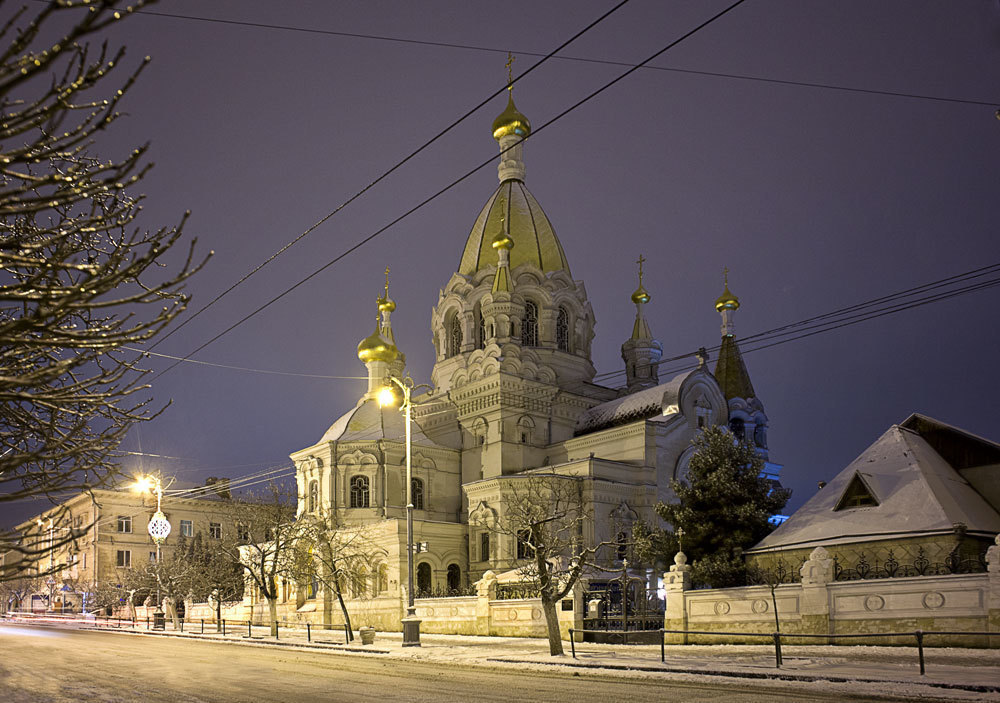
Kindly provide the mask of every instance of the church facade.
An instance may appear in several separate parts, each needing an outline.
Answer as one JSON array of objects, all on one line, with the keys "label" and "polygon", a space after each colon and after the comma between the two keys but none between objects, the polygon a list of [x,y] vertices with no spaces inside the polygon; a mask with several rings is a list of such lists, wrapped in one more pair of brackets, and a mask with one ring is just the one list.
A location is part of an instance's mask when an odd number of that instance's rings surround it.
[{"label": "church facade", "polygon": [[[767,455],[767,416],[754,391],[733,332],[733,317],[740,303],[727,287],[715,304],[722,317],[723,339],[713,374],[704,351],[697,355],[697,366],[666,380],[658,375],[663,346],[654,337],[644,311],[652,298],[643,286],[641,256],[638,287],[631,296],[636,311],[630,335],[621,346],[625,381],[617,388],[596,381],[591,357],[595,320],[584,283],[572,276],[569,259],[553,226],[525,182],[524,146],[531,129],[528,119],[516,109],[512,96],[491,127],[501,150],[497,187],[478,214],[461,250],[457,269],[443,288],[431,314],[431,335],[436,354],[428,390],[413,393],[412,468],[416,586],[419,592],[455,592],[477,581],[485,571],[506,572],[521,564],[517,540],[494,529],[504,514],[509,487],[526,476],[563,477],[578,482],[590,517],[583,536],[593,544],[609,541],[636,519],[655,521],[654,504],[672,499],[671,481],[684,477],[694,435],[702,426],[727,425]],[[390,375],[403,378],[406,358],[395,342],[390,318],[396,307],[386,282],[372,333],[358,345],[358,356],[368,370],[368,391],[313,444],[290,455],[297,468],[299,513],[332,513],[342,525],[364,527],[380,547],[381,563],[373,567],[370,593],[401,593],[406,581],[406,507],[404,419],[398,407],[380,407],[377,396]]]}]

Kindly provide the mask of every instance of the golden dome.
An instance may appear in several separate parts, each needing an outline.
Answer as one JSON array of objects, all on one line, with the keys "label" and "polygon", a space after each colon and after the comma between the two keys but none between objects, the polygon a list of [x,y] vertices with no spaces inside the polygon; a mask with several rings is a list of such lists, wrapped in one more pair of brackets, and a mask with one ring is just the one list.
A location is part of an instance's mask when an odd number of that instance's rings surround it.
[{"label": "golden dome", "polygon": [[740,304],[738,298],[728,289],[728,285],[726,284],[725,289],[721,296],[715,301],[715,306],[718,311],[728,308],[735,310],[739,308]]},{"label": "golden dome", "polygon": [[387,296],[378,298],[378,309],[381,311],[393,312],[396,308],[396,303],[392,299]]},{"label": "golden dome", "polygon": [[492,126],[494,139],[498,141],[503,137],[513,134],[525,139],[530,133],[531,129],[528,118],[518,111],[515,105],[511,94],[509,94],[508,104],[504,111],[496,118]]},{"label": "golden dome", "polygon": [[640,283],[639,287],[632,293],[631,300],[635,303],[648,303],[651,297],[644,287]]},{"label": "golden dome", "polygon": [[511,250],[514,246],[514,242],[507,232],[500,232],[492,238],[492,247],[495,249],[502,249]]},{"label": "golden dome", "polygon": [[366,364],[373,361],[393,362],[397,357],[399,352],[395,345],[383,337],[379,331],[378,320],[376,320],[376,327],[374,332],[360,342],[357,348],[359,359]]}]

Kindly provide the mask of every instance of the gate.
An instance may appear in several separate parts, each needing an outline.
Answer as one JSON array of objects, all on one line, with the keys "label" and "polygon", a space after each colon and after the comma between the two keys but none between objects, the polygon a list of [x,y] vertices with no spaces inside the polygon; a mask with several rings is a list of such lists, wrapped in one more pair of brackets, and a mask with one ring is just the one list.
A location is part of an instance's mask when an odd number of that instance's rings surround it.
[{"label": "gate", "polygon": [[584,624],[584,641],[617,644],[654,644],[660,641],[659,629],[663,627],[665,602],[655,590],[649,589],[646,579],[628,575],[624,569],[620,577],[605,582],[591,581],[584,596],[586,610]]}]

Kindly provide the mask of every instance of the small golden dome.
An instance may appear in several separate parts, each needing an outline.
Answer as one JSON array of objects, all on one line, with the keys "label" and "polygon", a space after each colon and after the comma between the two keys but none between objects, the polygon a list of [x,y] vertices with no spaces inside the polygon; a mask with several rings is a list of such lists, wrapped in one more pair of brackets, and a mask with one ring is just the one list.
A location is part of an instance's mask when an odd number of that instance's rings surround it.
[{"label": "small golden dome", "polygon": [[503,137],[513,134],[525,138],[530,134],[531,128],[528,118],[518,111],[512,97],[509,93],[509,100],[506,108],[495,120],[492,126],[494,139],[498,141]]},{"label": "small golden dome", "polygon": [[396,303],[392,299],[387,296],[378,298],[378,309],[381,311],[393,312],[396,308]]},{"label": "small golden dome", "polygon": [[514,242],[507,232],[500,232],[492,238],[492,247],[495,249],[501,249],[511,250],[514,246]]},{"label": "small golden dome", "polygon": [[641,303],[643,304],[648,303],[651,297],[644,287],[640,284],[638,288],[633,293],[631,297],[632,301],[637,304]]},{"label": "small golden dome", "polygon": [[740,305],[738,298],[728,289],[728,285],[726,285],[723,294],[716,300],[715,305],[717,312],[727,308],[734,310],[738,309]]},{"label": "small golden dome", "polygon": [[366,364],[373,361],[393,362],[397,357],[399,352],[396,346],[382,336],[378,327],[378,322],[376,322],[376,329],[372,334],[361,341],[357,348],[359,359]]}]

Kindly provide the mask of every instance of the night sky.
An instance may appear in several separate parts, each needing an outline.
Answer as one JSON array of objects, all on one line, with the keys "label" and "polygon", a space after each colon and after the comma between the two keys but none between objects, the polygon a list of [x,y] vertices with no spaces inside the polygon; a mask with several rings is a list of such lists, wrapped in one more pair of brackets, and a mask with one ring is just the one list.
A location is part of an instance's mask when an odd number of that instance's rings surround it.
[{"label": "night sky", "polygon": [[[647,316],[667,358],[718,344],[723,266],[742,305],[736,316],[737,338],[999,261],[1000,131],[1000,5],[996,0],[846,1],[750,0],[652,62],[652,66],[986,102],[976,105],[651,69],[640,70],[529,139],[525,146],[526,183],[553,222],[576,278],[584,280],[597,321],[592,357],[599,373],[621,369],[620,345],[631,333],[637,256],[646,256]],[[127,19],[110,36],[128,49],[124,67],[154,59],[123,104],[126,116],[94,148],[110,158],[149,140],[155,167],[143,185],[146,227],[172,224],[191,209],[186,233],[216,255],[189,286],[194,311],[506,82],[506,50],[516,53],[515,76],[615,4],[609,0],[470,2],[172,1],[153,11],[223,20],[216,22],[147,15]],[[770,419],[771,459],[781,464],[793,511],[889,427],[917,411],[996,440],[998,326],[994,288],[744,355],[756,390]],[[294,374],[364,377],[355,345],[370,333],[385,266],[390,266],[394,332],[416,382],[428,382],[433,358],[429,316],[440,289],[456,269],[469,229],[497,183],[495,161],[196,355],[198,361]],[[173,401],[161,417],[131,433],[123,450],[177,458],[144,457],[141,466],[190,483],[290,464],[287,454],[312,444],[364,393],[364,381],[251,372],[184,363],[153,382],[157,402]],[[489,127],[506,102],[501,95],[156,349],[180,357],[498,151]],[[537,127],[616,76],[645,58],[730,4],[707,0],[633,0],[562,52],[588,61],[552,59],[514,86],[517,106]],[[3,508],[9,525],[46,507],[41,501]],[[458,45],[463,48],[330,35],[325,30]],[[149,368],[165,369],[169,360],[150,359]],[[230,23],[291,26],[307,32]]]}]

